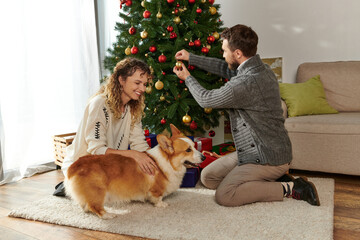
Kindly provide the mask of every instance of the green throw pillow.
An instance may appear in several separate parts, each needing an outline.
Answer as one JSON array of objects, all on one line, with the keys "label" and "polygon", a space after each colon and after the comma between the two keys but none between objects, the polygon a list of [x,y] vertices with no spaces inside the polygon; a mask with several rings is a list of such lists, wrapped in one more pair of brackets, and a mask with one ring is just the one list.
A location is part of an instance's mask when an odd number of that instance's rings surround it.
[{"label": "green throw pillow", "polygon": [[281,97],[285,102],[287,106],[288,110],[288,116],[291,117],[299,116],[303,115],[322,114],[338,113],[338,111],[330,106],[327,101],[326,98],[322,83],[319,74],[303,83],[293,83],[295,84],[287,83],[279,83]]}]

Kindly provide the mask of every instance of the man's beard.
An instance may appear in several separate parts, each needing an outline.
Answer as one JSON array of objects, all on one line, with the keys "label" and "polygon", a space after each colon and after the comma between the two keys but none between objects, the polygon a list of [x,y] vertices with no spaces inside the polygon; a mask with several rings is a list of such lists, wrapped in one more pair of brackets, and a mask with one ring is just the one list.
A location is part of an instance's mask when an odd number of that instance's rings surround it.
[{"label": "man's beard", "polygon": [[235,70],[240,66],[238,65],[241,65],[236,62],[231,62],[233,63],[228,63],[228,66],[230,70]]}]

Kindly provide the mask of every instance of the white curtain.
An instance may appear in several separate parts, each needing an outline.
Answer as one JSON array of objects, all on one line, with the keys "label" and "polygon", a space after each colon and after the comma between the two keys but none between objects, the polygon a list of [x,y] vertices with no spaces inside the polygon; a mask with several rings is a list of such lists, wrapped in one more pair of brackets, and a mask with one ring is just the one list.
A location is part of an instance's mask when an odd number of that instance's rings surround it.
[{"label": "white curtain", "polygon": [[1,156],[0,161],[4,174],[0,185],[12,181],[54,168],[44,164],[54,161],[52,139],[52,135],[67,133],[76,131],[81,119],[88,98],[95,93],[99,86],[100,73],[96,33],[95,9],[94,0],[64,0],[60,1],[52,0],[22,0],[6,1],[0,0],[0,27],[1,31],[0,46],[1,59],[0,66],[0,121],[0,136]]}]

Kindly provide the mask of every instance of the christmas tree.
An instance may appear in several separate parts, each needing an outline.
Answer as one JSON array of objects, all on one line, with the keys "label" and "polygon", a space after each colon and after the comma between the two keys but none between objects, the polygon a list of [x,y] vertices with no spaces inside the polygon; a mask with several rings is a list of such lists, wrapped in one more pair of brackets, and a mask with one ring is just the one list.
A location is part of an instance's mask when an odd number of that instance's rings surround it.
[{"label": "christmas tree", "polygon": [[[160,133],[169,128],[170,122],[187,134],[193,134],[197,131],[203,133],[204,129],[219,126],[219,116],[224,112],[220,109],[203,108],[198,105],[189,92],[184,82],[177,78],[173,71],[173,66],[179,66],[174,56],[177,51],[184,49],[192,53],[212,57],[222,58],[221,42],[218,34],[223,30],[219,12],[219,4],[214,4],[214,0],[145,0],[141,1],[121,0],[120,7],[124,11],[120,11],[119,15],[123,21],[117,23],[115,28],[119,33],[112,49],[107,50],[111,54],[104,59],[105,68],[112,71],[118,61],[128,56],[136,57],[147,62],[151,69],[153,78],[146,88],[146,101],[145,116],[143,120],[143,126],[154,133]],[[185,63],[193,76],[207,89],[219,88],[227,80],[194,67]]]}]

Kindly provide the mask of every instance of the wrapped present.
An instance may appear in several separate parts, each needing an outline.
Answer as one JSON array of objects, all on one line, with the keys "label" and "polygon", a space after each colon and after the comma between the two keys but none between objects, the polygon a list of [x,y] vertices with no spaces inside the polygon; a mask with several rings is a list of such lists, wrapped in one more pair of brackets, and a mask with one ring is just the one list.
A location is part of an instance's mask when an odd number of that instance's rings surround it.
[{"label": "wrapped present", "polygon": [[232,152],[236,151],[235,147],[234,142],[228,142],[214,146],[213,147],[212,151],[220,155],[225,155]]},{"label": "wrapped present", "polygon": [[212,139],[210,138],[200,137],[196,137],[194,140],[195,144],[195,148],[201,152],[204,151],[212,151]]},{"label": "wrapped present", "polygon": [[150,135],[146,136],[146,140],[150,147],[152,148],[156,146],[158,144],[156,136],[157,138],[157,135],[155,134],[148,134]]},{"label": "wrapped present", "polygon": [[202,163],[201,162],[199,166],[200,170],[201,170],[211,163],[219,158],[220,156],[216,154],[205,151],[204,153],[203,151],[203,155],[206,157],[205,159]]},{"label": "wrapped present", "polygon": [[180,187],[182,188],[191,187],[195,187],[199,179],[200,173],[200,172],[199,168],[187,168],[186,172],[183,179],[182,183]]}]

